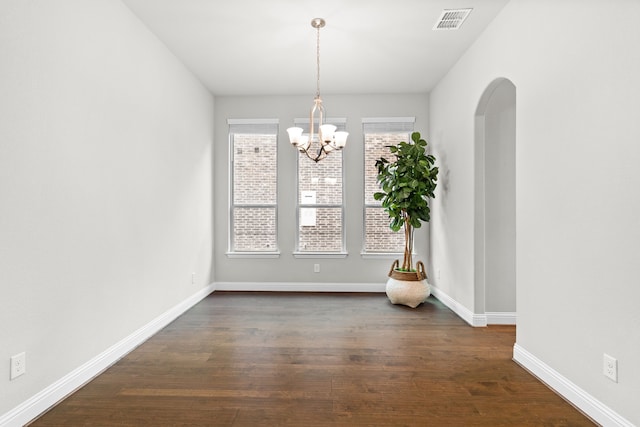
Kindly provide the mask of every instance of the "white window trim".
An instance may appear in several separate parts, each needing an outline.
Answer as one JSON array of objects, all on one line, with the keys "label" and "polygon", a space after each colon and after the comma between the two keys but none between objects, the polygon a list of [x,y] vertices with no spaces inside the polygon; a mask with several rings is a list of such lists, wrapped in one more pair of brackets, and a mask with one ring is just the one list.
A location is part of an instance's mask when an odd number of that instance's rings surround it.
[{"label": "white window trim", "polygon": [[[376,117],[362,118],[362,127],[363,151],[366,150],[365,139],[367,133],[365,130],[367,124],[375,125],[380,124],[380,129],[376,131],[383,133],[409,133],[409,136],[413,131],[416,117],[410,116],[408,117]],[[366,194],[364,194],[362,213],[363,218],[362,227],[362,249],[360,254],[363,259],[393,259],[403,256],[403,251],[395,252],[384,252],[366,251],[366,208],[382,208],[379,204],[374,204],[366,203]],[[403,129],[402,124],[411,124],[411,130]],[[366,173],[366,164],[363,164],[363,172]],[[393,124],[399,124],[395,130]],[[365,185],[365,177],[363,177],[363,185]],[[362,158],[364,163],[365,156]],[[412,255],[416,255],[415,251]]]},{"label": "white window trim", "polygon": [[[229,154],[228,163],[229,167],[228,174],[228,216],[227,239],[228,249],[225,255],[229,258],[276,258],[280,257],[278,233],[278,197],[276,193],[276,203],[260,205],[244,204],[234,204],[233,199],[233,158],[234,154],[233,145],[233,125],[246,126],[250,131],[252,126],[256,127],[256,133],[262,127],[267,127],[275,124],[276,150],[278,145],[279,119],[227,119],[227,124],[229,127],[228,140]],[[276,247],[272,250],[266,251],[235,251],[233,247],[234,246],[233,233],[233,211],[235,207],[246,207],[251,206],[270,207],[275,209],[275,223]],[[276,165],[274,166],[278,171],[277,164],[279,160],[276,156]],[[276,192],[277,190],[277,176],[276,178]]]},{"label": "white window trim", "polygon": [[281,255],[280,251],[274,252],[245,252],[240,251],[236,252],[226,252],[226,257],[233,259],[268,259],[279,258]]},{"label": "white window trim", "polygon": [[279,119],[235,119],[230,118],[226,120],[228,125],[267,125],[271,124],[275,125],[279,125]]},{"label": "white window trim", "polygon": [[[301,156],[297,153],[296,158],[296,174],[295,178],[296,182],[295,189],[296,187],[296,220],[295,243],[295,249],[291,254],[297,259],[320,259],[345,258],[349,255],[346,249],[345,205],[345,185],[344,162],[344,155],[341,154],[342,196],[340,205],[328,204],[317,204],[311,205],[305,204],[301,204],[299,198],[299,174],[300,160]],[[303,251],[299,249],[300,237],[300,209],[303,208],[341,208],[341,230],[342,230],[341,243],[342,251],[329,251],[325,252],[317,251]],[[324,119],[324,123],[330,123],[336,125],[339,129],[346,129],[347,118],[328,117]],[[307,135],[310,122],[310,118],[294,118],[294,124],[297,126],[306,127]],[[329,156],[333,155],[329,152]]]}]

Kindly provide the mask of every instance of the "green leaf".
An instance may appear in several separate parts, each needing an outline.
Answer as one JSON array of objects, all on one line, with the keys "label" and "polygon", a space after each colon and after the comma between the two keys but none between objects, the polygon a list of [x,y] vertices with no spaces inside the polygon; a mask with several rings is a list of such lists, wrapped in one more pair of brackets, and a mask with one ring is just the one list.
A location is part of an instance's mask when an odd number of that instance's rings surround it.
[{"label": "green leaf", "polygon": [[376,179],[380,186],[380,190],[373,193],[374,199],[379,201],[390,219],[389,225],[392,230],[397,232],[405,226],[405,218],[408,226],[415,228],[420,228],[422,223],[430,221],[429,199],[433,197],[439,171],[434,165],[436,160],[434,156],[426,153],[427,141],[422,139],[419,132],[412,132],[410,142],[402,141],[393,146],[389,146],[389,151],[394,155],[395,159],[390,161],[382,157],[376,160],[375,165],[378,172]]}]

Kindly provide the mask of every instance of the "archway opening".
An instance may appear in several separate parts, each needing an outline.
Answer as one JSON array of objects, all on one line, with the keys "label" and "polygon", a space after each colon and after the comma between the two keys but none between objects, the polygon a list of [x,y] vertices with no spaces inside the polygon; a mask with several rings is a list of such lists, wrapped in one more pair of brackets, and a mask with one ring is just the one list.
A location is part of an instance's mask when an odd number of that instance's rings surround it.
[{"label": "archway opening", "polygon": [[485,90],[478,105],[475,120],[476,129],[475,160],[475,305],[475,314],[484,315],[487,324],[516,324],[516,87],[509,79],[501,78],[493,81]]}]

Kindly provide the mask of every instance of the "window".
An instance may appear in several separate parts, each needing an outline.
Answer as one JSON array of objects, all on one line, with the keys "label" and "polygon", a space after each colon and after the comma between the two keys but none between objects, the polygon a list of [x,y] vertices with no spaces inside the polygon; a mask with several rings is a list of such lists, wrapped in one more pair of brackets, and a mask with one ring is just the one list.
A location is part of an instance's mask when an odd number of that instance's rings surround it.
[{"label": "window", "polygon": [[380,202],[373,199],[373,194],[381,189],[376,179],[377,175],[375,163],[378,158],[384,157],[391,161],[393,158],[387,146],[398,144],[402,141],[409,141],[415,119],[411,117],[402,117],[398,118],[363,118],[364,152],[364,184],[365,188],[364,201],[364,235],[363,254],[399,253],[404,251],[404,234],[400,232],[393,232],[389,226],[390,221]]},{"label": "window", "polygon": [[278,120],[255,120],[229,119],[230,151],[230,188],[231,196],[229,253],[277,253],[277,142]]},{"label": "window", "polygon": [[[343,160],[342,151],[332,151],[326,158],[316,163],[309,159],[302,153],[298,153],[297,194],[297,207],[298,227],[296,251],[296,256],[312,255],[337,256],[345,256],[344,228],[343,223],[344,214],[343,191]],[[345,130],[346,120],[333,118],[326,121],[337,126],[339,130]],[[302,127],[308,134],[309,120],[295,119],[296,126]]]}]

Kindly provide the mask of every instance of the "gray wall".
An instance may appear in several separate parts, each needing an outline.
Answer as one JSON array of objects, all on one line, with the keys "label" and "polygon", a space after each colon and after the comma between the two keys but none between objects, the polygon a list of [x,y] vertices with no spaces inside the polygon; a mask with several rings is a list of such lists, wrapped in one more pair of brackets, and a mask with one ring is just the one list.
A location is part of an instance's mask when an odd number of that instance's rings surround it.
[{"label": "gray wall", "polygon": [[[209,284],[212,252],[211,201],[211,142],[213,138],[213,98],[120,1],[103,0],[87,1],[58,0],[50,1],[0,1],[0,340],[0,416],[49,386]],[[9,382],[9,357],[26,350],[26,374]]]},{"label": "gray wall", "polygon": [[[226,256],[228,241],[224,238],[217,238],[215,242],[215,282],[266,282],[363,283],[384,283],[391,263],[390,259],[365,259],[361,258],[363,225],[363,140],[361,118],[369,117],[416,116],[415,129],[426,135],[428,131],[428,95],[410,95],[322,96],[328,117],[345,117],[350,135],[344,155],[346,209],[345,216],[346,237],[348,256],[344,259],[295,259],[292,254],[295,246],[296,219],[295,215],[296,179],[296,152],[288,141],[286,128],[292,126],[294,118],[307,118],[314,94],[299,96],[245,97],[216,97],[215,129],[214,201],[215,235],[227,237],[228,233],[229,144],[227,118],[275,118],[280,119],[278,149],[278,220],[280,257],[276,259],[231,259]],[[416,236],[415,242],[418,259],[426,259],[428,255],[428,233],[426,225]],[[312,273],[315,262],[321,265],[321,273]]]},{"label": "gray wall", "polygon": [[[516,183],[515,162],[516,143],[515,139],[516,110],[516,89],[510,82],[505,80],[494,89],[486,107],[485,115],[484,156],[485,240],[484,245],[485,267],[485,312],[516,312],[516,218],[515,214],[516,200],[515,187]],[[480,149],[478,140],[475,149]]]},{"label": "gray wall", "polygon": [[[474,115],[483,91],[498,77],[509,78],[517,88],[516,149],[516,219],[517,344],[560,375],[635,424],[640,425],[640,333],[640,317],[638,313],[640,264],[637,259],[640,252],[640,191],[640,143],[640,84],[640,51],[636,45],[640,37],[640,1],[512,0],[431,93],[430,138],[443,165],[443,181],[438,189],[431,226],[433,265],[442,271],[436,286],[469,310],[476,311],[474,296]],[[619,360],[619,382],[615,383],[603,376],[603,356],[605,352]],[[621,10],[614,20],[602,19],[614,10]]]}]

